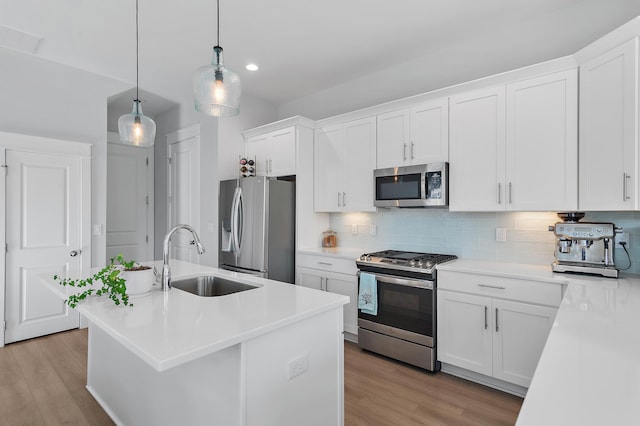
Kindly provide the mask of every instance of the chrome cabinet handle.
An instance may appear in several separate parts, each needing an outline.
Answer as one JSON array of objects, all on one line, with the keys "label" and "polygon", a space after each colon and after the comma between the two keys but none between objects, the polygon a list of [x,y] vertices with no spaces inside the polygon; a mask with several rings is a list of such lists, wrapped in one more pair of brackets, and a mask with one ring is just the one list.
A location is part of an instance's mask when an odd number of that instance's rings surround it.
[{"label": "chrome cabinet handle", "polygon": [[346,194],[347,193],[343,192],[342,205],[344,208],[346,205]]},{"label": "chrome cabinet handle", "polygon": [[411,142],[410,153],[411,159],[414,159],[414,142]]},{"label": "chrome cabinet handle", "polygon": [[341,206],[340,201],[340,192],[338,192],[337,195],[337,204],[339,208]]},{"label": "chrome cabinet handle", "polygon": [[628,181],[631,177],[630,175],[625,172],[624,174],[623,172],[623,202],[625,202],[631,198],[631,197],[628,196]]},{"label": "chrome cabinet handle", "polygon": [[407,158],[406,152],[407,144],[405,143],[403,143],[403,159],[406,160]]},{"label": "chrome cabinet handle", "polygon": [[486,306],[484,306],[484,329],[486,330],[488,327],[488,307]]},{"label": "chrome cabinet handle", "polygon": [[501,191],[502,191],[501,187],[501,183],[498,183],[497,198],[498,205],[501,205],[502,202],[501,197]]},{"label": "chrome cabinet handle", "polygon": [[482,284],[476,284],[480,287],[487,288],[491,288],[496,289],[505,290],[506,288],[502,286],[498,286]]},{"label": "chrome cabinet handle", "polygon": [[332,266],[332,263],[324,262],[322,262],[318,261],[317,263],[321,265]]},{"label": "chrome cabinet handle", "polygon": [[509,182],[508,187],[508,200],[509,204],[512,204],[512,184],[513,183]]},{"label": "chrome cabinet handle", "polygon": [[495,308],[495,331],[497,332],[499,331],[498,318],[498,308]]},{"label": "chrome cabinet handle", "polygon": [[77,257],[79,253],[79,251],[74,250],[69,253],[70,257]]},{"label": "chrome cabinet handle", "polygon": [[324,291],[327,291],[328,293],[328,277],[323,278],[325,279],[325,286]]}]

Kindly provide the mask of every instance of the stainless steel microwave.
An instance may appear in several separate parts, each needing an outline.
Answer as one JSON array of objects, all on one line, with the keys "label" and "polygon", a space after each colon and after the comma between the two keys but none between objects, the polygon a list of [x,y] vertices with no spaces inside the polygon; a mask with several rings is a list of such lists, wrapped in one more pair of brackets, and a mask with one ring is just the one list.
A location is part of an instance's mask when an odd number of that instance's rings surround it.
[{"label": "stainless steel microwave", "polygon": [[374,205],[378,207],[448,207],[448,162],[426,164],[374,170],[374,192],[375,196]]}]

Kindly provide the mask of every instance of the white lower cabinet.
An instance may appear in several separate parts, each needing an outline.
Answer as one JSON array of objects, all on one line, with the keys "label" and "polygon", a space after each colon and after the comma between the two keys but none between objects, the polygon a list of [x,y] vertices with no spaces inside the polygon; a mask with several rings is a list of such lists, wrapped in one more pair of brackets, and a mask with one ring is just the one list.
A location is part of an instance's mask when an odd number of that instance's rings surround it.
[{"label": "white lower cabinet", "polygon": [[297,284],[302,286],[343,295],[350,297],[350,302],[344,306],[343,312],[344,314],[344,331],[352,334],[357,335],[357,277],[353,275],[331,272],[299,267],[298,270],[298,280]]},{"label": "white lower cabinet", "polygon": [[340,258],[302,254],[298,254],[297,261],[297,265],[296,284],[306,287],[348,296],[351,301],[343,307],[344,318],[344,331],[356,335],[358,330],[357,325],[357,299],[358,283],[356,274],[357,270],[354,261]]},{"label": "white lower cabinet", "polygon": [[[528,387],[536,367],[557,312],[561,297],[561,287],[557,284],[445,271],[440,271],[438,278],[437,302],[438,306],[438,359],[442,362],[524,387]],[[475,290],[476,294],[467,293]],[[541,302],[548,306],[537,304]],[[518,300],[505,300],[511,298]]]}]

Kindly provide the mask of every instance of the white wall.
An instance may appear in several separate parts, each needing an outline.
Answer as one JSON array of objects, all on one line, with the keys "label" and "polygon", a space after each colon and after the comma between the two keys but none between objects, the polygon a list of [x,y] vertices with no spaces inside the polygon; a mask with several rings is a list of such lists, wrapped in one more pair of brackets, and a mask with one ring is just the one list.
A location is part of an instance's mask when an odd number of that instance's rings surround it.
[{"label": "white wall", "polygon": [[[0,78],[0,130],[10,132],[55,138],[93,144],[92,179],[92,223],[106,226],[106,220],[107,98],[128,88],[128,84],[52,62],[44,60],[34,56],[0,48],[0,66],[2,78]],[[92,266],[104,265],[106,253],[106,235],[92,236]]]},{"label": "white wall", "polygon": [[238,155],[245,153],[241,131],[276,120],[276,110],[275,106],[255,98],[243,95],[241,99],[240,114],[234,117],[225,117],[218,119],[197,113],[194,109],[190,91],[186,97],[181,101],[179,106],[156,117],[157,131],[155,153],[155,259],[162,259],[162,242],[167,231],[167,159],[166,134],[173,131],[198,123],[200,124],[200,174],[200,224],[192,224],[196,229],[207,251],[199,259],[200,263],[211,266],[217,266],[218,262],[217,224],[218,220],[218,201],[219,180],[236,177]]}]

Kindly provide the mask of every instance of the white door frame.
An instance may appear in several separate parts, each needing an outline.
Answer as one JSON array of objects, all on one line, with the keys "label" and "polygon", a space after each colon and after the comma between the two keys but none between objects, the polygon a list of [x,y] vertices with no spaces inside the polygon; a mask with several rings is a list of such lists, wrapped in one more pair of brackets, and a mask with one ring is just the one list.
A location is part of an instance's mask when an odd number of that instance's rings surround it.
[{"label": "white door frame", "polygon": [[[73,156],[80,157],[81,197],[82,220],[80,233],[81,247],[81,271],[83,275],[89,275],[91,264],[91,173],[92,144],[55,139],[29,135],[0,132],[0,162],[4,165],[6,159],[5,155],[7,149],[18,151],[48,154]],[[6,249],[2,248],[4,253],[0,262],[0,317],[4,323],[1,329],[0,347],[4,347],[5,339],[4,326],[5,322],[6,264]],[[0,171],[0,243],[6,246],[6,171]]]},{"label": "white door frame", "polygon": [[196,196],[192,207],[196,217],[195,223],[187,224],[193,226],[197,231],[201,231],[200,222],[200,160],[200,124],[196,124],[177,130],[166,135],[167,145],[167,232],[171,229],[173,220],[173,201],[172,174],[171,156],[171,145],[191,138],[195,138],[196,152],[196,157],[198,161],[193,172],[197,178],[194,180],[196,187],[194,190]]},{"label": "white door frame", "polygon": [[[154,148],[146,148],[149,163],[147,169],[147,193],[149,197],[149,204],[147,210],[147,230],[146,230],[148,238],[147,251],[147,259],[154,259],[154,246],[155,242],[154,235],[154,212],[155,208],[154,187],[154,178],[155,174],[154,169]],[[107,142],[110,144],[121,144],[118,132],[109,132],[107,134]],[[138,150],[143,148],[134,148]]]}]

